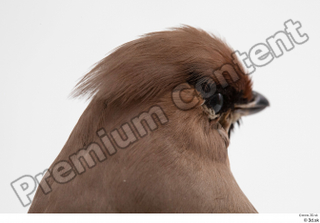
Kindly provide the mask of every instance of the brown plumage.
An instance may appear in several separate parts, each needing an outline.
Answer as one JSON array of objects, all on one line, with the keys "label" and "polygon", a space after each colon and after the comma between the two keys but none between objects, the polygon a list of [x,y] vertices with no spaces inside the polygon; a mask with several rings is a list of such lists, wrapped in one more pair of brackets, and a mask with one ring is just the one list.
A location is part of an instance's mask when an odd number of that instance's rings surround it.
[{"label": "brown plumage", "polygon": [[[201,30],[186,26],[167,31],[151,33],[123,45],[99,62],[78,84],[73,92],[73,96],[88,97],[91,101],[79,120],[62,150],[49,169],[49,174],[42,179],[42,185],[47,183],[52,189],[46,194],[38,188],[29,212],[220,212],[224,213],[241,212],[251,213],[256,211],[239,187],[231,173],[228,157],[229,134],[233,125],[241,116],[263,109],[268,103],[264,97],[252,91],[251,82],[243,68],[233,63],[232,50],[220,39]],[[96,165],[90,168],[81,157],[85,172],[79,173],[76,165],[62,176],[74,173],[74,177],[66,183],[61,184],[57,182],[52,171],[59,161],[65,161],[72,164],[71,154],[77,154],[80,148],[87,148],[93,141],[103,148],[104,159],[99,160],[94,151],[90,153]],[[96,131],[103,129],[111,140],[110,133],[117,129],[123,141],[126,137],[125,123],[132,131],[132,143],[125,148],[121,148],[114,137],[111,141],[117,151],[110,156]],[[141,129],[134,128],[132,119],[154,107],[161,109],[165,116],[154,118],[157,129],[150,129],[145,121],[141,122],[145,127],[147,134],[141,136]],[[195,98],[200,102],[191,109],[185,110],[179,109],[172,98],[175,87],[188,82],[189,89],[184,90],[180,97],[186,99]],[[214,82],[216,86],[215,95],[220,94],[223,98],[222,107],[215,111],[211,108],[213,99],[204,97],[196,85],[201,80],[204,93]],[[221,81],[213,72],[226,64],[232,65],[239,78],[235,82],[227,71],[222,73],[229,86],[221,86]]]}]

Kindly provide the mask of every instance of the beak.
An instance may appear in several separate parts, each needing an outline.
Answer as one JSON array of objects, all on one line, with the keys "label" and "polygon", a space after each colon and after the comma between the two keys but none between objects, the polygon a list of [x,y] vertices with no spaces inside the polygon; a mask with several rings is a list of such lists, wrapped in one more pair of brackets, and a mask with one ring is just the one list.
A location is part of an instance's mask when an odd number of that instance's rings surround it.
[{"label": "beak", "polygon": [[235,105],[235,109],[234,113],[237,113],[243,116],[251,115],[259,112],[266,108],[266,107],[270,105],[268,100],[261,94],[260,94],[257,92],[253,92],[253,97],[254,95],[253,101],[247,104],[241,104]]}]

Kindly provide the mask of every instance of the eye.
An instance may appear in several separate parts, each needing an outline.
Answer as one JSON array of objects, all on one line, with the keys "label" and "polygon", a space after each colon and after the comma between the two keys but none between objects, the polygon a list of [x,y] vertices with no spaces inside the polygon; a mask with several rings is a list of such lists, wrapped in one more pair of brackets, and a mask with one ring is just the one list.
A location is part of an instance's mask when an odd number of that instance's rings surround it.
[{"label": "eye", "polygon": [[212,97],[209,99],[209,106],[214,110],[216,114],[220,111],[223,105],[223,96],[219,93],[216,94]]}]

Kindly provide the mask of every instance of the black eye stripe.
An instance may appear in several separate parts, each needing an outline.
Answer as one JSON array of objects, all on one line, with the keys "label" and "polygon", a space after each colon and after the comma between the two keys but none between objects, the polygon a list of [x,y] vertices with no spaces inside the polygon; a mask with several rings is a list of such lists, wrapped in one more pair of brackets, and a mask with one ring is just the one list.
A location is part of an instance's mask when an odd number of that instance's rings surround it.
[{"label": "black eye stripe", "polygon": [[210,87],[208,83],[206,82],[201,84],[202,89],[205,93],[209,93],[210,91]]},{"label": "black eye stripe", "polygon": [[216,85],[213,81],[206,77],[202,77],[196,81],[195,85],[194,85],[197,91],[201,94],[204,99],[212,97],[216,92]]},{"label": "black eye stripe", "polygon": [[212,102],[210,105],[210,102],[213,96],[219,94],[223,97],[222,106],[219,110],[217,106],[215,109],[216,110],[220,113],[226,112],[230,109],[234,109],[234,105],[236,104],[243,103],[248,103],[247,98],[246,100],[243,96],[243,91],[237,91],[234,87],[230,86],[222,87],[219,82],[216,83],[211,77],[207,76],[202,76],[200,72],[198,72],[194,71],[190,73],[190,78],[188,78],[187,82],[191,85],[195,87],[195,88],[206,102],[204,103],[206,104],[208,108],[212,108],[214,106]]}]

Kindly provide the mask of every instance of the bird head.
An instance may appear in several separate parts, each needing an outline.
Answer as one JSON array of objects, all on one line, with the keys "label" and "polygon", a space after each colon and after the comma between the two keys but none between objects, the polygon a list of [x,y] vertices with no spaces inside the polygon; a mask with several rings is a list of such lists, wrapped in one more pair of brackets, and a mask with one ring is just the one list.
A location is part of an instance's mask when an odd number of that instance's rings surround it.
[{"label": "bird head", "polygon": [[[166,31],[147,34],[138,39],[122,45],[96,64],[91,71],[82,78],[73,93],[74,96],[87,96],[91,101],[76,125],[62,150],[47,173],[52,173],[42,179],[42,183],[49,183],[54,190],[46,196],[39,188],[29,212],[200,212],[257,212],[236,183],[231,172],[227,151],[231,131],[234,125],[243,116],[256,113],[268,106],[268,101],[260,94],[253,91],[250,79],[237,59],[232,56],[232,50],[222,40],[199,29],[184,26]],[[56,165],[70,159],[80,174],[67,184],[60,184],[54,176],[61,175]],[[93,156],[102,162],[106,159],[107,152],[111,158],[84,174],[80,173],[82,166],[80,158],[94,166]]]},{"label": "bird head", "polygon": [[[148,110],[152,105],[159,105],[167,116],[169,121],[165,127],[149,134],[133,146],[141,146],[151,148],[156,148],[163,151],[173,148],[181,153],[185,151],[194,152],[201,156],[207,156],[215,160],[226,160],[226,150],[229,144],[230,134],[234,126],[242,117],[259,112],[269,105],[268,100],[262,95],[252,90],[252,83],[238,59],[234,57],[232,49],[223,41],[217,37],[202,30],[188,26],[184,26],[165,31],[150,33],[119,47],[97,64],[79,83],[74,92],[74,96],[80,96],[87,95],[93,99],[89,107],[104,110],[105,113],[91,112],[107,121],[110,131],[136,115],[140,112]],[[102,106],[94,106],[98,104]]]}]

